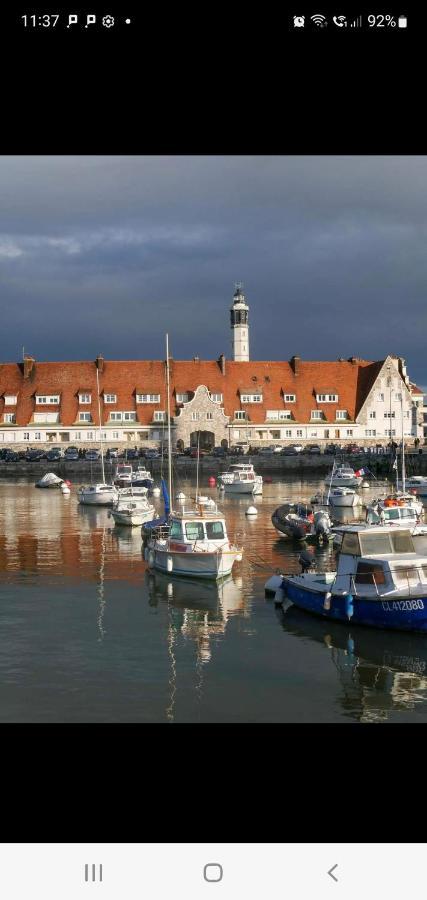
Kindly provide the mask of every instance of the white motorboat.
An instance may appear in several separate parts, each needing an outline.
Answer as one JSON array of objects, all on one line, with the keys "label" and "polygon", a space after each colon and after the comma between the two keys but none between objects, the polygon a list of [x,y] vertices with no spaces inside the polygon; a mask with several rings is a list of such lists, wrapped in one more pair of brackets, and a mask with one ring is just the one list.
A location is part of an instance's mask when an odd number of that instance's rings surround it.
[{"label": "white motorboat", "polygon": [[133,471],[131,475],[131,479],[132,485],[137,486],[143,486],[148,488],[152,488],[154,484],[154,480],[149,470],[142,466],[138,465],[135,471]]},{"label": "white motorboat", "polygon": [[46,473],[39,481],[35,483],[35,487],[40,488],[60,488],[64,481],[64,480],[53,473]]},{"label": "white motorboat", "polygon": [[219,489],[229,490],[228,486],[236,483],[235,474],[241,474],[250,476],[249,480],[254,482],[253,490],[243,490],[234,488],[228,492],[235,493],[251,493],[255,495],[262,494],[263,488],[263,480],[262,476],[256,474],[252,463],[240,463],[230,465],[229,471],[218,474],[217,483]]},{"label": "white motorboat", "polygon": [[116,472],[114,478],[114,484],[117,486],[127,486],[132,484],[132,478],[133,472],[132,465],[128,464],[118,464],[116,468]]},{"label": "white motorboat", "polygon": [[371,501],[371,505],[378,505],[384,509],[391,507],[395,507],[404,506],[414,508],[419,515],[422,515],[424,511],[424,507],[422,501],[415,495],[411,493],[398,492],[394,494],[389,494],[384,497]]},{"label": "white motorboat", "polygon": [[113,508],[109,511],[109,515],[113,518],[116,524],[131,526],[141,526],[147,522],[152,521],[155,511],[154,506],[148,503],[147,498],[139,498],[128,495],[119,495],[117,501],[113,504]]},{"label": "white motorboat", "polygon": [[133,485],[125,487],[118,488],[118,493],[120,497],[128,497],[143,498],[147,497],[148,492],[148,488],[143,486]]},{"label": "white motorboat", "polygon": [[105,506],[112,505],[118,496],[118,491],[114,486],[104,483],[99,483],[86,486],[80,488],[77,493],[79,503],[85,505],[92,505]]},{"label": "white motorboat", "polygon": [[396,527],[415,529],[417,534],[427,534],[427,527],[414,507],[402,505],[383,508],[378,504],[370,504],[367,508],[366,522],[371,525],[392,525]]},{"label": "white motorboat", "polygon": [[344,487],[332,487],[329,493],[329,503],[331,506],[352,508],[357,505],[361,505],[362,501],[356,491],[350,488]]},{"label": "white motorboat", "polygon": [[427,496],[427,477],[414,475],[414,476],[405,479],[405,488],[403,486],[403,479],[400,483],[398,480],[398,487],[405,489],[413,491],[418,496]]},{"label": "white motorboat", "polygon": [[220,513],[201,508],[199,512],[193,509],[183,509],[179,512],[170,514],[167,523],[151,527],[146,533],[145,558],[149,567],[171,574],[210,579],[219,579],[231,573],[234,563],[242,559],[243,551],[242,547],[231,544],[227,535],[225,519]]},{"label": "white motorboat", "polygon": [[363,482],[363,475],[357,475],[355,471],[351,467],[342,465],[333,469],[332,473],[333,474],[324,480],[332,487],[339,487],[337,486],[355,488]]},{"label": "white motorboat", "polygon": [[[217,510],[205,509],[201,504],[198,508],[189,510],[182,507],[179,512],[171,512],[169,505],[172,491],[170,392],[170,374],[168,336],[166,336],[166,383],[168,438],[168,479],[169,497],[163,480],[163,494],[165,502],[165,515],[163,519],[147,523],[143,528],[145,549],[144,555],[149,567],[165,572],[176,575],[218,580],[229,574],[235,562],[242,560],[243,548],[231,543],[228,537],[225,519]],[[198,468],[197,479],[196,498],[198,495]]]}]

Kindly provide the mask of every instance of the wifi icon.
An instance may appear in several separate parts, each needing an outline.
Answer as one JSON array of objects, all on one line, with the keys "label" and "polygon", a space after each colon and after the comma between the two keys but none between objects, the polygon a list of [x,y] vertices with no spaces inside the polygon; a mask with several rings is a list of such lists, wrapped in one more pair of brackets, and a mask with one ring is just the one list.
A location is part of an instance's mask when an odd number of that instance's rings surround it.
[{"label": "wifi icon", "polygon": [[327,21],[325,16],[320,14],[316,14],[310,17],[314,24],[318,26],[319,27],[324,27],[327,25]]}]

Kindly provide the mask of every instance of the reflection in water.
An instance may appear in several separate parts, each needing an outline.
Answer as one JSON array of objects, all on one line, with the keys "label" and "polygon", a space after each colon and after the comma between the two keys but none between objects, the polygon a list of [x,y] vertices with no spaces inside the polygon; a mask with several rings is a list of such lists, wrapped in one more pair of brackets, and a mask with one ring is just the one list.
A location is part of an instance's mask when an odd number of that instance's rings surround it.
[{"label": "reflection in water", "polygon": [[427,700],[427,647],[425,636],[353,626],[323,620],[307,614],[290,604],[287,608],[279,608],[278,615],[284,630],[299,637],[324,644],[330,653],[330,657],[337,672],[342,691],[339,699],[345,714],[364,722],[377,722],[387,720],[391,710],[412,709],[418,704]]},{"label": "reflection in water", "polygon": [[[75,484],[66,500],[59,491],[38,491],[30,483],[0,482],[0,649],[1,721],[164,721],[258,721],[340,720],[379,721],[392,718],[427,717],[427,659],[423,637],[350,628],[336,623],[325,623],[293,609],[287,611],[278,630],[274,606],[264,600],[264,582],[271,571],[298,572],[301,545],[276,534],[270,514],[286,498],[304,500],[323,488],[322,479],[266,483],[263,495],[252,499],[219,494],[204,484],[202,491],[217,500],[226,517],[230,538],[241,534],[245,557],[223,583],[198,582],[148,571],[143,556],[140,529],[114,527],[107,509],[78,505]],[[332,545],[310,547],[319,570],[335,569],[337,559]],[[254,521],[245,517],[246,507],[255,502],[259,513]],[[189,497],[194,493],[194,485],[185,480],[179,485]],[[154,501],[159,513],[161,500]]]}]

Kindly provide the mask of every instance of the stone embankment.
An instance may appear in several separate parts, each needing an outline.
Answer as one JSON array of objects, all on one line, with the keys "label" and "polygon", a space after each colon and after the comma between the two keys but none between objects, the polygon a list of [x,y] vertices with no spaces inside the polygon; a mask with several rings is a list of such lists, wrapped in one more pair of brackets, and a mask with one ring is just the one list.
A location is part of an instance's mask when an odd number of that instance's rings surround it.
[{"label": "stone embankment", "polygon": [[[215,477],[219,472],[227,470],[230,464],[238,462],[252,462],[257,473],[270,475],[277,478],[293,475],[301,477],[328,473],[331,469],[334,461],[334,456],[322,454],[317,456],[301,455],[288,457],[279,455],[263,456],[259,455],[223,458],[207,457],[200,459],[199,475],[202,479],[210,475]],[[0,480],[22,477],[28,480],[39,480],[46,472],[51,471],[60,477],[73,481],[101,480],[101,462],[90,462],[83,460],[73,462],[63,460],[56,462],[44,460],[34,463],[23,461],[7,463],[0,459]],[[395,477],[388,456],[374,455],[368,457],[351,455],[345,461],[355,469],[362,467],[367,468],[377,477]],[[407,474],[427,474],[427,453],[420,454],[408,454],[406,462]],[[173,461],[173,468],[183,478],[196,476],[197,461],[188,457],[175,457]],[[162,473],[167,477],[167,460],[140,460],[155,477],[159,478]],[[105,461],[105,477],[109,482],[115,471],[115,463]],[[133,461],[134,469],[138,461]]]}]

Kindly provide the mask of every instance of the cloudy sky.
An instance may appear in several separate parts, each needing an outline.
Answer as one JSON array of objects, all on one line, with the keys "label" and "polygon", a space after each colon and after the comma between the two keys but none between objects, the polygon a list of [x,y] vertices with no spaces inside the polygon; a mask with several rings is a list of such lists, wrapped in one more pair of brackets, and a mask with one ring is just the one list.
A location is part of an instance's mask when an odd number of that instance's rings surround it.
[{"label": "cloudy sky", "polygon": [[251,357],[259,359],[288,359],[295,353],[308,360],[355,356],[375,360],[389,353],[406,357],[410,379],[427,387],[426,345],[427,327],[427,157],[132,157],[0,157],[0,282],[2,319],[0,361],[20,360],[23,347],[39,360],[92,359],[100,352],[113,359],[164,358],[164,333],[168,329],[174,358],[216,358],[221,352],[231,356],[229,313],[235,281],[242,281],[250,308]]}]

